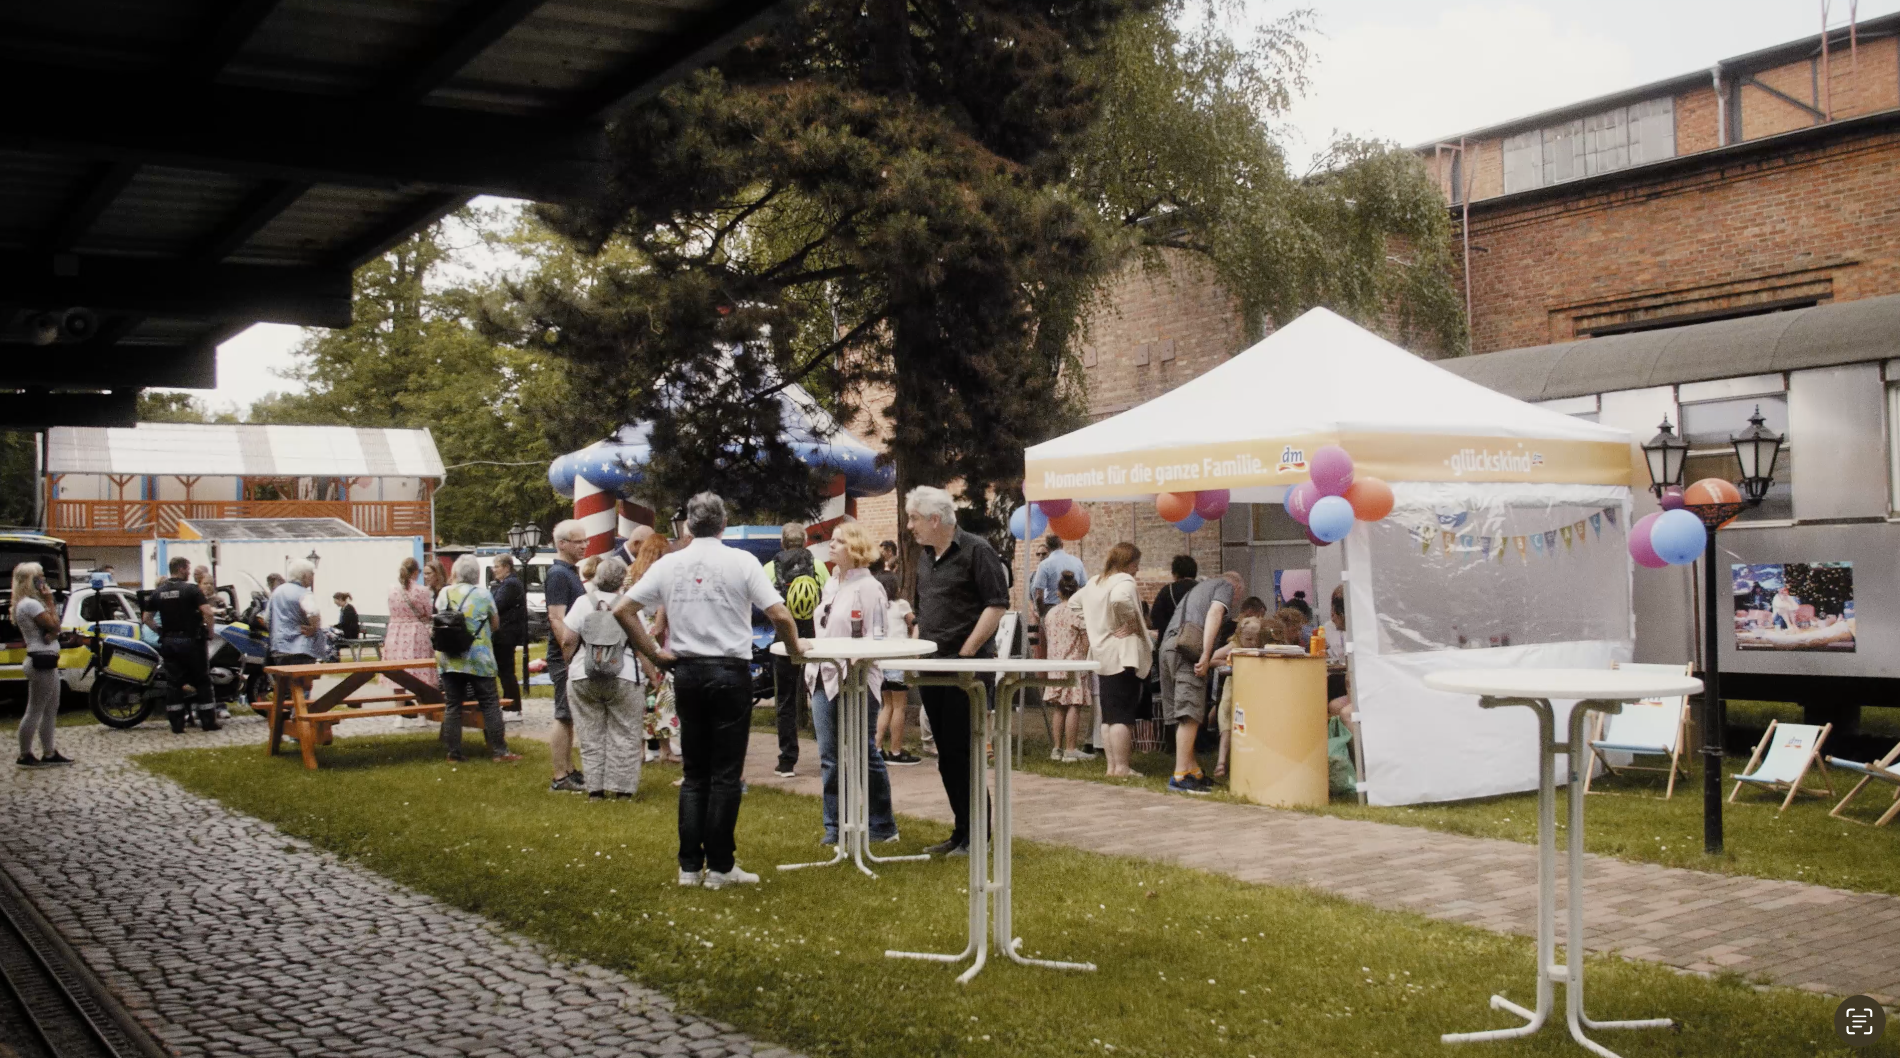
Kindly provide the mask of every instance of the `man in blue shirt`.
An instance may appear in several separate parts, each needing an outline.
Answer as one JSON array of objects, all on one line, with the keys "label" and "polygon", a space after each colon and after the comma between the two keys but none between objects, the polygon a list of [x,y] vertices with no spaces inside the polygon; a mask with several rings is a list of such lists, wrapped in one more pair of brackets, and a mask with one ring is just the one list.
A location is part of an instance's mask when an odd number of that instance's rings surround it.
[{"label": "man in blue shirt", "polygon": [[1083,561],[1064,550],[1062,538],[1051,532],[1044,540],[1048,555],[1039,564],[1031,580],[1030,595],[1040,621],[1050,608],[1062,601],[1057,589],[1062,572],[1070,571],[1078,585],[1085,585],[1089,579]]}]

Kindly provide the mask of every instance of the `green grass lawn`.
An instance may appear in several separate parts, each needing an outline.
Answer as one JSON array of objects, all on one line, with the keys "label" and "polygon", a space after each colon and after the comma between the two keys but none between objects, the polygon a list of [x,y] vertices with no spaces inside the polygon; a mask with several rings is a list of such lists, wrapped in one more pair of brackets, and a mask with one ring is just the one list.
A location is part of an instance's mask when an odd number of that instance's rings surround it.
[{"label": "green grass lawn", "polygon": [[[1515,1019],[1485,1009],[1491,992],[1532,1000],[1532,942],[1363,906],[1308,891],[1255,886],[1200,872],[1025,843],[1018,845],[1017,924],[1029,953],[1098,962],[1100,973],[1067,973],[994,962],[967,988],[947,966],[883,958],[884,949],[958,950],[966,911],[964,861],[888,865],[878,881],[843,868],[781,874],[771,864],[821,857],[817,800],[763,789],[748,794],[739,826],[741,860],[766,877],[759,887],[716,892],[675,886],[676,769],[649,767],[639,802],[596,802],[544,792],[545,747],[522,739],[523,766],[446,765],[427,735],[338,740],[315,773],[252,747],[177,751],[141,758],[146,767],[396,880],[545,942],[561,953],[628,972],[695,1011],[814,1055],[1401,1055],[1440,1054],[1439,1033],[1511,1025]],[[1617,1034],[1613,1042],[1626,1058],[1657,1055],[1779,1056],[1830,1049],[1833,1001],[1787,990],[1758,990],[1738,978],[1704,980],[1645,963],[1593,960],[1590,997],[1596,1017],[1675,1016],[1682,1030]],[[1576,1054],[1557,1022],[1534,1041],[1493,1046],[1495,1055]],[[903,852],[944,837],[945,827],[905,818]]]},{"label": "green grass lawn", "polygon": [[[1689,760],[1690,777],[1678,778],[1674,797],[1664,801],[1664,776],[1659,772],[1597,779],[1586,805],[1586,844],[1588,851],[1629,860],[1766,878],[1796,880],[1860,891],[1900,894],[1900,822],[1878,829],[1831,818],[1827,814],[1851,785],[1849,774],[1834,775],[1835,797],[1801,797],[1784,813],[1777,813],[1778,800],[1746,790],[1736,804],[1724,804],[1724,855],[1710,858],[1703,853],[1700,760]],[[1336,794],[1323,814],[1530,843],[1536,839],[1535,793],[1408,807],[1365,807],[1350,796]],[[1024,769],[1040,774],[1163,790],[1172,769],[1172,753],[1136,754],[1133,765],[1143,778],[1109,781],[1101,761],[1062,764],[1048,760],[1048,730],[1037,708],[1024,715]],[[1776,703],[1730,702],[1730,723],[1737,728],[1765,728],[1769,718],[1800,722],[1800,708]],[[1849,809],[1853,819],[1872,823],[1891,803],[1891,788],[1870,785]],[[1882,738],[1888,726],[1900,731],[1892,710],[1868,709],[1862,730]],[[1746,757],[1729,756],[1724,763],[1725,778],[1746,767]],[[1560,789],[1559,838],[1567,809]],[[1202,754],[1203,768],[1212,775],[1213,754]],[[1221,785],[1212,797],[1237,801]],[[1724,798],[1734,786],[1724,778]],[[1808,784],[1821,789],[1817,773]]]}]

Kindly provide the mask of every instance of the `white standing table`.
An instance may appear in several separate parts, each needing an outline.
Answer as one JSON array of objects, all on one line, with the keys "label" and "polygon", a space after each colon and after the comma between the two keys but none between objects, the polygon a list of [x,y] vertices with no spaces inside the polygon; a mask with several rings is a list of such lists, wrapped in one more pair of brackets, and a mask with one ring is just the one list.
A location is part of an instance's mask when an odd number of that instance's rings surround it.
[{"label": "white standing table", "polygon": [[[1516,1028],[1442,1035],[1445,1043],[1492,1041],[1528,1036],[1540,1031],[1552,1010],[1554,981],[1565,983],[1568,1030],[1579,1044],[1603,1058],[1617,1058],[1615,1053],[1584,1036],[1584,1029],[1667,1028],[1670,1018],[1597,1022],[1584,1014],[1583,827],[1584,802],[1583,773],[1591,761],[1583,732],[1588,712],[1620,713],[1624,704],[1654,697],[1690,695],[1702,691],[1702,681],[1686,676],[1622,670],[1517,668],[1457,670],[1428,674],[1423,682],[1434,691],[1479,695],[1481,707],[1524,706],[1536,713],[1539,732],[1539,805],[1538,810],[1539,882],[1536,1007],[1533,1011],[1493,994],[1491,1009],[1509,1010],[1528,1022]],[[1555,757],[1561,753],[1567,757],[1569,795],[1568,850],[1568,924],[1565,964],[1555,963],[1556,871],[1555,816]],[[1555,741],[1553,700],[1575,700],[1566,743]]]},{"label": "white standing table", "polygon": [[[991,931],[986,920],[994,902],[993,934],[997,947],[1018,964],[1093,972],[1095,964],[1035,959],[1020,954],[1021,939],[1013,936],[1012,907],[1013,830],[1011,791],[1011,743],[1014,733],[1008,710],[1017,693],[1025,687],[1060,688],[1071,686],[1078,676],[1099,671],[1099,662],[1014,658],[921,658],[886,665],[889,669],[906,671],[915,685],[961,687],[970,700],[969,911],[966,948],[954,954],[886,950],[887,957],[955,963],[974,957],[974,963],[956,979],[965,985],[984,968]],[[986,747],[993,735],[996,745],[994,866],[992,871]],[[985,674],[997,677],[995,709],[981,678]]]},{"label": "white standing table", "polygon": [[[866,861],[877,863],[928,860],[928,855],[880,857],[870,851],[869,816],[869,703],[866,672],[873,663],[900,658],[912,658],[933,652],[937,646],[929,640],[827,637],[803,639],[803,652],[790,658],[797,664],[835,665],[842,669],[839,701],[835,704],[836,760],[839,812],[836,852],[832,859],[813,863],[779,865],[781,871],[840,865],[850,858],[865,875],[877,877]],[[788,657],[784,643],[773,643],[771,653]]]}]

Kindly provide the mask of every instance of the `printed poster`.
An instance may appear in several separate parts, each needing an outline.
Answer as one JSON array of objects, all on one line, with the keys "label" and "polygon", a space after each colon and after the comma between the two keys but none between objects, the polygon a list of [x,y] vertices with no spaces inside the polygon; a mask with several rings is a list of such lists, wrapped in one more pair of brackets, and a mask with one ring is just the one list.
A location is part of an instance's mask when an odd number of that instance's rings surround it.
[{"label": "printed poster", "polygon": [[1850,652],[1856,651],[1855,606],[1853,595],[1853,564],[1849,562],[1810,562],[1806,563],[1732,564],[1736,643],[1739,650]]}]

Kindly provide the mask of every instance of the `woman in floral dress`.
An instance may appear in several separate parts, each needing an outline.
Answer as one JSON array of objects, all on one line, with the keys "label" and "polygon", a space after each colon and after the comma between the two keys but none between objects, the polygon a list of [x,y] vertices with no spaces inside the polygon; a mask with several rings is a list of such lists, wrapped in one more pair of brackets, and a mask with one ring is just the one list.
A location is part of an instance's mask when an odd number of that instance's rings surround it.
[{"label": "woman in floral dress", "polygon": [[[381,655],[385,660],[434,659],[431,630],[433,599],[431,592],[418,581],[420,570],[415,558],[404,558],[399,567],[399,584],[391,589],[387,597],[388,621]],[[409,674],[434,686],[439,686],[436,668],[432,665],[426,668],[410,669]],[[404,716],[397,721],[400,727],[428,727],[427,720]]]}]

